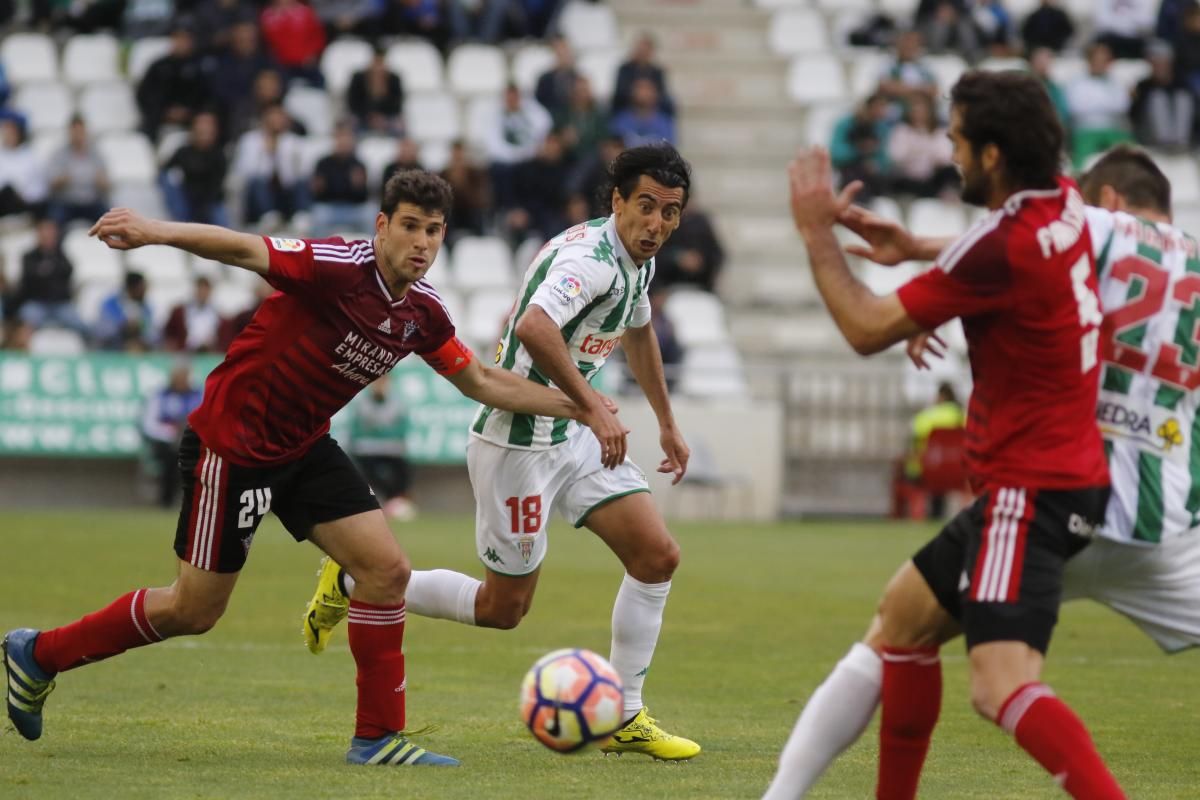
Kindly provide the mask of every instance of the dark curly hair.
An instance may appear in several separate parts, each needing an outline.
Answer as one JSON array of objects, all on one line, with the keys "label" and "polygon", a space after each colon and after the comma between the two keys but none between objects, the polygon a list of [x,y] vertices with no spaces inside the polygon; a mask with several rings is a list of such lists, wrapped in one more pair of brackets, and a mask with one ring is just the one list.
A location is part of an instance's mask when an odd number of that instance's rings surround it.
[{"label": "dark curly hair", "polygon": [[1171,213],[1171,185],[1168,179],[1146,151],[1131,145],[1123,144],[1110,149],[1081,177],[1080,184],[1085,200],[1091,204],[1098,201],[1101,188],[1107,184],[1123,197],[1130,206],[1166,214]]},{"label": "dark curly hair", "polygon": [[684,190],[683,207],[687,205],[690,193],[691,167],[674,146],[664,141],[657,143],[633,147],[622,152],[607,166],[607,179],[601,186],[601,207],[610,207],[613,189],[617,190],[622,198],[628,200],[636,187],[640,177],[645,176],[668,188],[680,188]]},{"label": "dark curly hair", "polygon": [[951,104],[961,114],[961,131],[975,155],[979,155],[987,144],[995,144],[1004,160],[1004,167],[1012,190],[1055,188],[1064,147],[1065,134],[1048,94],[1038,79],[1025,72],[972,70],[965,73],[951,90]]},{"label": "dark curly hair", "polygon": [[440,212],[448,222],[453,203],[453,193],[449,184],[440,176],[422,169],[408,169],[399,171],[386,182],[382,193],[381,211],[390,219],[401,203],[407,203],[417,206],[427,213]]}]

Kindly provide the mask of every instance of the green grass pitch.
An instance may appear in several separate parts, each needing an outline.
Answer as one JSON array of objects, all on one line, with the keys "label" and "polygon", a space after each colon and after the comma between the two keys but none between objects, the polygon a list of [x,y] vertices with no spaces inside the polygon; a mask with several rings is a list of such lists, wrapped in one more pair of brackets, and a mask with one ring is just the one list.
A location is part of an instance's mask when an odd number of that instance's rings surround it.
[{"label": "green grass pitch", "polygon": [[[705,751],[689,765],[666,765],[638,757],[560,756],[540,747],[519,724],[516,707],[520,678],[537,656],[561,646],[583,646],[607,653],[611,603],[621,578],[621,568],[597,539],[557,521],[534,608],[519,630],[504,633],[409,617],[407,635],[409,726],[440,725],[421,744],[463,759],[461,770],[373,769],[343,765],[353,720],[354,668],[342,630],[319,659],[304,650],[298,626],[319,558],[314,547],[294,544],[268,517],[224,620],[205,637],[176,640],[63,675],[47,706],[45,736],[30,744],[11,731],[0,736],[0,798],[519,798],[751,798],[760,796],[774,770],[775,759],[805,699],[863,629],[885,579],[933,528],[879,523],[681,524],[674,527],[684,551],[647,689],[648,703],[665,727],[701,741]],[[1200,761],[1195,755],[1200,677],[1195,653],[1166,657],[1128,622],[1093,603],[1076,603],[1065,608],[1044,678],[1081,713],[1131,798],[1195,797],[1200,790]],[[4,569],[0,627],[49,627],[70,621],[133,588],[165,584],[172,577],[174,516],[152,512],[32,513],[0,513]],[[922,798],[1054,798],[1062,796],[1046,775],[994,726],[975,717],[968,707],[963,652],[957,643],[945,649],[945,703],[922,784]],[[469,517],[428,517],[396,529],[417,567],[455,567],[480,575]],[[827,774],[813,798],[863,798],[872,795],[876,750],[874,729]]]}]

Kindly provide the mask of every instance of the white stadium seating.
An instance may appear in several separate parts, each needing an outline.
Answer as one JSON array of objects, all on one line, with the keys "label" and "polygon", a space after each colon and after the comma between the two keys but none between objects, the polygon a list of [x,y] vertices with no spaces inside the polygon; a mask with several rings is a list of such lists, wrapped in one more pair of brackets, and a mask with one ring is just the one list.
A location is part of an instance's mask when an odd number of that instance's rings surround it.
[{"label": "white stadium seating", "polygon": [[772,16],[768,33],[768,43],[773,52],[780,55],[792,55],[824,52],[830,49],[829,34],[822,14],[816,10],[804,8],[780,10]]},{"label": "white stadium seating", "polygon": [[50,356],[61,357],[81,355],[86,352],[86,344],[80,334],[72,330],[50,327],[37,329],[32,335],[29,342],[29,354],[36,356]]},{"label": "white stadium seating", "polygon": [[392,45],[387,52],[385,60],[391,70],[400,75],[406,93],[419,92],[431,92],[440,90],[444,82],[444,70],[441,55],[432,44],[421,40],[411,40]]},{"label": "white stadium seating", "polygon": [[844,100],[847,93],[845,77],[841,62],[833,55],[805,55],[794,58],[790,64],[787,87],[789,97],[795,102],[803,105]]},{"label": "white stadium seating", "polygon": [[600,104],[608,104],[614,94],[618,69],[626,57],[624,52],[618,49],[608,49],[583,53],[578,59],[577,68],[589,81],[593,95]]},{"label": "white stadium seating", "polygon": [[442,171],[448,164],[450,159],[451,143],[444,140],[430,140],[420,145],[418,159],[423,168],[436,172]]},{"label": "white stadium seating", "polygon": [[514,292],[506,289],[480,290],[472,294],[467,304],[465,319],[458,329],[471,345],[486,356],[492,355],[515,302]]},{"label": "white stadium seating", "polygon": [[110,181],[115,183],[128,182],[153,183],[156,179],[157,169],[154,151],[149,141],[142,133],[114,133],[99,137],[96,141],[96,147],[106,167]]},{"label": "white stadium seating", "polygon": [[422,93],[409,96],[406,100],[404,108],[404,117],[408,136],[420,143],[431,141],[448,141],[458,138],[460,134],[459,111],[457,102],[451,96],[441,93]]},{"label": "white stadium seating", "polygon": [[150,287],[166,289],[181,286],[191,293],[192,277],[189,267],[189,257],[184,251],[163,245],[151,245],[124,252],[127,270],[143,272]]},{"label": "white stadium seating", "polygon": [[31,230],[21,230],[6,234],[0,240],[0,255],[3,259],[4,272],[9,286],[18,286],[22,267],[22,256],[36,246],[36,236],[35,231]]},{"label": "white stadium seating", "polygon": [[851,63],[851,90],[855,99],[862,99],[867,97],[875,91],[879,84],[881,76],[893,60],[891,55],[881,50],[867,49],[863,48],[855,50],[855,55]]},{"label": "white stadium seating", "polygon": [[522,92],[532,94],[540,77],[553,68],[556,62],[553,50],[548,46],[540,44],[529,44],[521,47],[513,57],[511,65],[511,79]]},{"label": "white stadium seating", "polygon": [[949,203],[933,199],[918,199],[913,201],[909,208],[908,223],[909,229],[918,236],[937,237],[957,237],[965,231],[967,226],[964,208],[961,203]]},{"label": "white stadium seating", "polygon": [[3,63],[7,79],[10,84],[17,85],[34,82],[55,81],[58,76],[58,59],[53,41],[46,34],[30,33],[17,33],[6,36],[0,46],[0,59]]},{"label": "white stadium seating", "polygon": [[384,169],[396,159],[397,147],[395,139],[388,137],[370,136],[364,138],[359,141],[356,152],[357,156],[363,163],[367,172],[368,187],[379,187]]},{"label": "white stadium seating", "polygon": [[168,53],[172,47],[169,37],[146,37],[135,40],[132,45],[128,56],[127,69],[129,80],[136,85],[140,82],[146,71],[153,63]]},{"label": "white stadium seating", "polygon": [[132,90],[128,84],[123,82],[93,83],[82,90],[79,100],[79,111],[87,126],[89,134],[94,136],[114,132],[132,131],[137,128],[140,117]]},{"label": "white stadium seating", "polygon": [[82,86],[94,83],[103,83],[120,80],[121,76],[119,69],[119,42],[110,34],[73,35],[65,44],[62,55],[62,77],[71,86]]},{"label": "white stadium seating", "polygon": [[118,252],[110,248],[98,239],[87,236],[87,228],[74,228],[65,234],[63,242],[64,253],[73,264],[73,280],[76,286],[101,286],[113,291],[119,286],[124,270]]},{"label": "white stadium seating", "polygon": [[616,16],[611,7],[600,3],[589,3],[571,0],[564,8],[559,19],[560,30],[574,50],[581,52],[606,49],[618,46],[620,42],[618,32]]},{"label": "white stadium seating", "polygon": [[451,51],[447,66],[448,83],[452,91],[461,97],[479,95],[496,95],[502,92],[507,82],[508,69],[503,52],[496,46],[474,44],[463,44]]},{"label": "white stadium seating", "polygon": [[74,111],[74,103],[69,89],[62,84],[55,82],[27,83],[17,91],[13,103],[14,107],[26,115],[30,131],[35,134],[43,132],[52,132],[65,133],[70,118]]},{"label": "white stadium seating", "polygon": [[456,244],[451,255],[452,270],[454,275],[453,285],[463,291],[499,288],[513,288],[515,283],[512,265],[512,254],[506,242],[498,237],[463,236]]},{"label": "white stadium seating", "polygon": [[697,398],[742,397],[749,395],[741,359],[735,347],[725,342],[719,345],[689,348],[685,353],[680,375],[679,388],[686,395]]},{"label": "white stadium seating", "polygon": [[[1171,195],[1173,205],[1191,205],[1200,203],[1200,175],[1197,171],[1197,164],[1194,157],[1186,155],[1170,155],[1155,153],[1154,159],[1171,182]],[[1193,235],[1200,236],[1200,230],[1188,230]]]},{"label": "white stadium seating", "polygon": [[720,299],[710,293],[698,290],[680,288],[673,290],[664,305],[664,310],[674,326],[677,337],[682,345],[686,348],[711,345],[719,345],[727,343],[728,337],[723,305]]},{"label": "white stadium seating", "polygon": [[332,132],[335,118],[334,109],[329,95],[325,90],[307,86],[291,86],[284,97],[284,106],[288,113],[301,122],[310,136],[325,136]]},{"label": "white stadium seating", "polygon": [[330,43],[322,54],[320,65],[327,87],[332,93],[340,95],[346,91],[354,74],[366,68],[372,60],[374,50],[369,43],[361,40],[345,38],[339,38]]}]

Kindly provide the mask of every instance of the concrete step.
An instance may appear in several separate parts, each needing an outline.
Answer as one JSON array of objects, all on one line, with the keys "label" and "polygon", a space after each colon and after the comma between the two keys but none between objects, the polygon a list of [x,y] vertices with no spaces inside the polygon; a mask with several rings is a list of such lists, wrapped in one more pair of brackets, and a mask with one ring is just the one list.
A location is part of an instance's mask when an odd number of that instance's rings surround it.
[{"label": "concrete step", "polygon": [[736,8],[709,9],[702,12],[687,8],[646,7],[635,10],[619,10],[618,18],[623,40],[630,41],[642,32],[649,32],[656,38],[662,59],[669,65],[673,56],[687,53],[716,55],[760,52],[765,50],[768,17]]},{"label": "concrete step", "polygon": [[749,356],[813,354],[823,357],[852,358],[856,356],[827,314],[822,310],[800,312],[756,313],[749,315],[737,315],[730,319],[731,332],[735,342],[741,351]]},{"label": "concrete step", "polygon": [[786,76],[770,61],[758,66],[748,66],[733,72],[711,71],[694,71],[671,69],[669,78],[671,89],[680,104],[685,107],[706,106],[717,104],[742,108],[747,106],[764,107],[775,107],[792,105],[786,90]]},{"label": "concrete step", "polygon": [[677,11],[688,11],[707,14],[727,12],[731,10],[739,10],[761,16],[767,13],[761,9],[757,8],[751,0],[608,0],[608,4],[613,8],[619,18],[623,18],[628,14],[634,15],[649,11],[671,13]]},{"label": "concrete step", "polygon": [[771,262],[761,262],[737,254],[723,272],[718,287],[722,298],[737,312],[755,313],[765,310],[815,310],[823,307],[806,259],[788,263],[778,260]]}]

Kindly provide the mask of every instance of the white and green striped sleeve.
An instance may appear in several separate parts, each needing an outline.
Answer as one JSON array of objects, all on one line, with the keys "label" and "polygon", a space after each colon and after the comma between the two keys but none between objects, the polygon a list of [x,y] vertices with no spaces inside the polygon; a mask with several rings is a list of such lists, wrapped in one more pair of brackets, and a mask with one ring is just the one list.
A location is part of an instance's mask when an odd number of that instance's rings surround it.
[{"label": "white and green striped sleeve", "polygon": [[540,307],[561,328],[611,288],[615,277],[615,268],[607,264],[585,258],[573,258],[560,253],[533,294],[529,302]]}]

